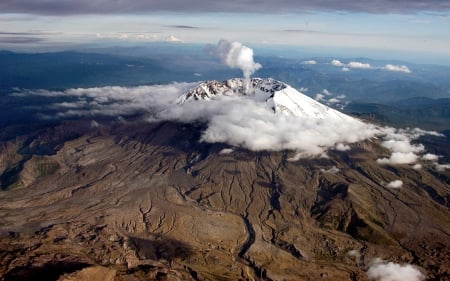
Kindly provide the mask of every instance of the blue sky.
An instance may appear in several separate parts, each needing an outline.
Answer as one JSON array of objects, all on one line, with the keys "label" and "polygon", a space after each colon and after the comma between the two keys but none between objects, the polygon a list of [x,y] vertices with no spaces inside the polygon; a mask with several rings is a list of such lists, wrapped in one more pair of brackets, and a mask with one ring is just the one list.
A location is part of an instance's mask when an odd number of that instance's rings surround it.
[{"label": "blue sky", "polygon": [[22,0],[3,0],[0,4],[0,49],[30,50],[45,49],[54,46],[65,48],[94,43],[98,44],[118,42],[131,44],[141,42],[166,41],[192,43],[216,43],[219,39],[236,40],[251,45],[286,45],[302,47],[351,48],[373,50],[384,52],[408,52],[450,61],[450,1],[423,1],[417,0],[403,1],[289,1],[229,1],[225,4],[218,4],[213,1],[182,0],[153,1],[150,6],[139,0],[122,2],[123,1],[93,1],[81,0],[74,5],[74,1],[62,0],[47,0],[43,4]]}]

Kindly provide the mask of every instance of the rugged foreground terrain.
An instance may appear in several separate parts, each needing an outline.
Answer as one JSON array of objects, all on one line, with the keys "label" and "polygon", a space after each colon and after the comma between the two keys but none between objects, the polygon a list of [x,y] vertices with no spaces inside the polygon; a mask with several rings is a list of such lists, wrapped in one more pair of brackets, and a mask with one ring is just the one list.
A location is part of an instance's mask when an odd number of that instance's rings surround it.
[{"label": "rugged foreground terrain", "polygon": [[[379,258],[398,263],[408,263],[421,266],[429,280],[450,280],[450,170],[438,171],[423,162],[423,169],[415,170],[409,165],[378,165],[375,160],[390,153],[375,141],[353,144],[348,152],[329,151],[328,158],[289,160],[296,152],[253,152],[220,144],[198,143],[202,125],[182,125],[170,122],[150,123],[99,122],[92,126],[89,121],[67,121],[57,126],[36,130],[32,133],[2,142],[0,148],[0,177],[2,189],[0,196],[0,280],[59,280],[367,280],[366,272],[372,259]],[[387,188],[387,183],[399,179],[403,181],[402,188]]]}]

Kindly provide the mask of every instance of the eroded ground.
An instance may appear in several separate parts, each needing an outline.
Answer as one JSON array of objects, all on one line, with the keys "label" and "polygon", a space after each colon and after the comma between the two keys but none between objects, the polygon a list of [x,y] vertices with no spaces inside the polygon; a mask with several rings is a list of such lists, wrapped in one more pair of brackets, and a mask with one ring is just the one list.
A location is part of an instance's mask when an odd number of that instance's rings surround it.
[{"label": "eroded ground", "polygon": [[[450,188],[448,171],[437,171],[425,165],[422,170],[414,170],[409,165],[381,166],[374,161],[389,154],[374,141],[355,145],[347,152],[330,151],[328,158],[287,161],[295,152],[254,152],[238,149],[226,154],[221,152],[225,145],[198,143],[200,127],[169,123],[128,125],[118,124],[91,129],[88,122],[77,121],[65,123],[55,128],[41,130],[35,134],[2,142],[0,171],[4,191],[0,192],[0,280],[29,280],[36,276],[46,276],[48,280],[358,280],[365,280],[367,267],[371,259],[378,257],[391,261],[416,264],[426,269],[428,280],[444,280],[450,276]],[[400,190],[385,187],[387,183],[400,178],[404,184]]]}]

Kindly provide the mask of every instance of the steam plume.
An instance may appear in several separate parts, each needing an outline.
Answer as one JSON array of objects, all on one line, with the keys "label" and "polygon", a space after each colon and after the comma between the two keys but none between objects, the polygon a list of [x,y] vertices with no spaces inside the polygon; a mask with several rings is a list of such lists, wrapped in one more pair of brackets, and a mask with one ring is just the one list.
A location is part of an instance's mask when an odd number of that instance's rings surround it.
[{"label": "steam plume", "polygon": [[226,40],[220,40],[216,46],[210,46],[209,50],[211,54],[218,57],[228,66],[232,68],[237,68],[242,70],[245,80],[249,81],[251,75],[256,71],[262,67],[262,65],[254,61],[253,54],[253,50],[239,42],[230,42]]}]

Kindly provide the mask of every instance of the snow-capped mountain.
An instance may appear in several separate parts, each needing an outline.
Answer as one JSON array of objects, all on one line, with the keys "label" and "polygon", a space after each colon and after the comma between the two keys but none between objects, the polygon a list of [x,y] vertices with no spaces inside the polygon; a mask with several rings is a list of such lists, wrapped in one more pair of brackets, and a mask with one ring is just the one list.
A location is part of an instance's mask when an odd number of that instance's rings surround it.
[{"label": "snow-capped mountain", "polygon": [[290,115],[304,118],[327,119],[331,118],[333,119],[348,120],[353,118],[329,107],[301,93],[292,87],[280,81],[269,78],[268,79],[254,78],[247,80],[240,78],[234,78],[222,82],[214,80],[206,81],[200,83],[195,87],[184,93],[176,102],[180,104],[196,100],[209,100],[221,95],[230,96],[237,95],[255,99],[264,102],[273,109],[274,113],[279,114]]}]

